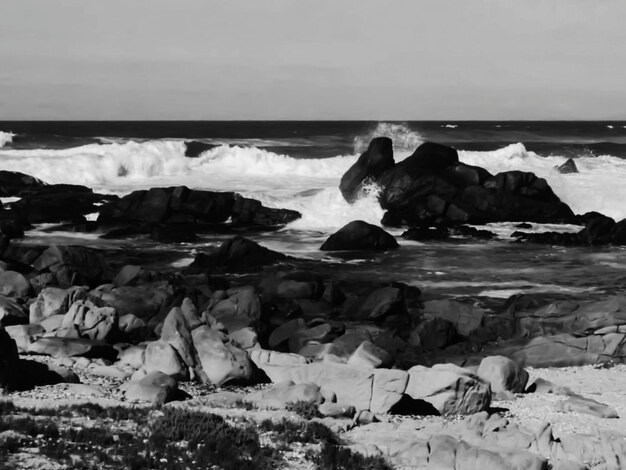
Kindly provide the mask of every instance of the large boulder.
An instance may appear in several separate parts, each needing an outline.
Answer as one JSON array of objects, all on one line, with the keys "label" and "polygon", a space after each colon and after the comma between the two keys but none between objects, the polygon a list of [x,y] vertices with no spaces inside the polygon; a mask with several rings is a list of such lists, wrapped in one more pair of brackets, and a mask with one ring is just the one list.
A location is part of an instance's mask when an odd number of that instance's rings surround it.
[{"label": "large boulder", "polygon": [[414,226],[445,223],[451,224],[496,222],[525,220],[539,222],[573,222],[575,218],[570,208],[559,200],[544,179],[538,178],[533,174],[519,171],[511,171],[492,176],[484,169],[459,163],[456,149],[427,141],[419,147],[412,156],[395,165],[378,178],[378,182],[383,188],[379,199],[382,207],[388,211],[383,220],[385,224],[394,226],[407,225]]},{"label": "large boulder", "polygon": [[88,300],[80,300],[73,303],[65,315],[61,326],[66,329],[75,330],[78,336],[91,339],[113,342],[117,337],[119,333],[118,322],[118,316],[115,309],[110,307],[98,307]]},{"label": "large boulder", "polygon": [[135,402],[147,402],[155,406],[159,406],[175,399],[179,395],[178,384],[176,380],[168,375],[157,371],[148,374],[139,380],[127,382],[120,388],[125,392],[125,396],[128,401]]},{"label": "large boulder", "polygon": [[472,414],[488,409],[491,402],[491,394],[490,385],[466,369],[450,364],[437,364],[431,368],[418,365],[408,370],[409,378],[405,394],[416,400],[421,400],[428,403],[442,415]]},{"label": "large boulder", "polygon": [[0,272],[0,295],[11,297],[26,297],[31,292],[32,288],[28,280],[20,273],[13,271]]},{"label": "large boulder", "polygon": [[121,223],[144,224],[164,223],[169,224],[208,224],[223,223],[232,217],[232,222],[237,224],[270,226],[283,225],[299,218],[300,214],[295,211],[283,209],[275,209],[264,207],[259,201],[245,198],[233,192],[219,192],[192,190],[184,186],[164,188],[153,188],[146,190],[135,191],[120,199],[101,207],[98,223],[102,224],[117,224]]},{"label": "large boulder", "polygon": [[187,369],[181,359],[176,350],[168,343],[162,340],[158,340],[148,344],[145,350],[144,357],[144,370],[149,373],[158,371],[173,377],[183,378],[187,376]]},{"label": "large boulder", "polygon": [[89,285],[94,286],[102,283],[112,278],[112,273],[102,254],[97,250],[80,246],[56,245],[52,245],[42,253],[33,263],[33,267],[38,271],[48,270],[54,274],[60,287],[68,287],[79,284]]},{"label": "large boulder", "polygon": [[349,223],[333,234],[324,242],[320,249],[324,251],[366,250],[386,250],[398,248],[398,244],[394,237],[379,227],[360,220],[356,220]]},{"label": "large boulder", "polygon": [[418,346],[426,350],[438,349],[442,349],[453,343],[457,335],[456,329],[453,323],[443,318],[432,318],[420,322],[412,332],[408,342],[414,346]]},{"label": "large boulder", "polygon": [[368,148],[348,170],[342,177],[339,187],[344,198],[351,203],[358,199],[359,194],[365,184],[369,182],[375,182],[383,173],[394,165],[393,148],[391,139],[387,137],[379,137],[373,139],[370,143]]},{"label": "large boulder", "polygon": [[0,295],[0,326],[4,326],[28,323],[28,313],[25,311],[23,306],[17,303],[14,299]]},{"label": "large boulder", "polygon": [[18,196],[24,193],[46,186],[46,183],[38,179],[24,173],[2,170],[0,170],[0,197],[9,197]]},{"label": "large boulder", "polygon": [[137,286],[129,286],[115,287],[111,285],[104,285],[88,293],[90,298],[97,304],[114,308],[120,316],[132,314],[147,323],[152,319],[157,317],[160,312],[169,304],[173,296],[173,288],[166,282],[156,282],[154,283],[144,284]]},{"label": "large boulder", "polygon": [[489,356],[482,360],[477,370],[476,374],[485,381],[490,384],[492,392],[497,396],[502,396],[506,397],[511,393],[524,393],[528,381],[529,375],[527,371],[520,367],[512,360],[503,356]]},{"label": "large boulder", "polygon": [[177,352],[184,363],[190,368],[195,366],[195,354],[191,332],[192,329],[200,325],[199,319],[191,318],[187,319],[183,311],[180,307],[175,307],[167,315],[163,323],[161,331],[161,340],[172,346]]},{"label": "large boulder", "polygon": [[205,325],[202,325],[192,331],[193,344],[197,352],[199,362],[198,375],[203,382],[218,385],[233,380],[250,380],[253,371],[250,359],[247,353],[224,334]]},{"label": "large boulder", "polygon": [[42,289],[35,300],[29,307],[29,323],[33,324],[38,323],[52,316],[66,313],[69,308],[73,303],[86,297],[87,293],[87,288],[83,287],[74,286],[66,289],[55,287],[46,287]]},{"label": "large boulder", "polygon": [[209,310],[211,316],[223,325],[229,333],[247,327],[252,326],[256,327],[261,315],[261,303],[254,287],[250,286],[241,286],[243,287],[231,288],[224,292],[225,298],[217,302]]}]

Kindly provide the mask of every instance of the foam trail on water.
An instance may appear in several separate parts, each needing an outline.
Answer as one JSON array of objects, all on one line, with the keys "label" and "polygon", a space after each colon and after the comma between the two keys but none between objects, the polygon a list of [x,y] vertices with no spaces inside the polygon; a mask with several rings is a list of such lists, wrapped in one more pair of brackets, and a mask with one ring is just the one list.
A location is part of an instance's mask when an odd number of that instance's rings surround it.
[{"label": "foam trail on water", "polygon": [[6,144],[12,142],[12,138],[13,138],[15,134],[8,132],[6,132],[0,131],[0,148],[4,146]]}]

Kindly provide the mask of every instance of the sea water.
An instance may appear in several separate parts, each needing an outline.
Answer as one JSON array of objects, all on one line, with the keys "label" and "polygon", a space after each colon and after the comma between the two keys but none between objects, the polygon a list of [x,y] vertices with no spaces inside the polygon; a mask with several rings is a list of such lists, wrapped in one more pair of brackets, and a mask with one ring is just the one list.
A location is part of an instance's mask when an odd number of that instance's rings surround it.
[{"label": "sea water", "polygon": [[[626,277],[626,251],[621,248],[569,248],[512,243],[510,236],[515,224],[496,224],[486,227],[498,233],[498,239],[489,242],[461,238],[450,242],[419,243],[400,240],[401,248],[397,252],[365,256],[339,257],[317,249],[330,234],[356,218],[378,225],[384,213],[377,201],[378,188],[373,185],[357,203],[348,205],[337,188],[341,177],[375,136],[392,137],[396,162],[406,158],[426,139],[454,146],[462,162],[487,168],[491,173],[513,170],[531,171],[547,180],[557,195],[577,213],[596,211],[620,220],[626,217],[626,123],[611,122],[214,122],[4,123],[0,123],[0,169],[24,172],[50,183],[83,184],[101,192],[123,195],[133,190],[161,186],[185,185],[193,188],[235,192],[261,200],[266,206],[296,209],[303,217],[276,232],[249,235],[268,247],[302,258],[317,260],[331,267],[335,277],[391,279],[422,287],[430,295],[501,299],[518,292],[543,292],[576,296],[600,296],[622,291]],[[168,256],[168,264],[183,267],[199,251],[214,248],[225,236],[203,236],[198,243],[163,246],[141,237],[121,241],[103,241],[95,234],[64,233],[42,226],[28,233],[31,243],[75,243],[112,248],[121,244],[177,253],[174,260]],[[185,141],[195,140],[217,145],[195,158],[185,157]],[[562,175],[555,168],[572,157],[580,173]],[[534,225],[533,230],[578,231],[580,227]],[[392,230],[398,236],[403,230]]]}]

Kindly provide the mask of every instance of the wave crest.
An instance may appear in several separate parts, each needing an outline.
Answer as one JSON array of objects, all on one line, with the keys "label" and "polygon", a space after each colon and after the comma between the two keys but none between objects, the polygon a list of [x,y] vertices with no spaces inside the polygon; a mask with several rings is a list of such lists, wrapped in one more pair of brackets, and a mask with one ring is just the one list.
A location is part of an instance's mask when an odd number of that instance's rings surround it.
[{"label": "wave crest", "polygon": [[10,132],[6,132],[0,131],[0,148],[7,144],[7,143],[11,143],[13,138],[15,134],[14,134]]},{"label": "wave crest", "polygon": [[358,136],[354,138],[354,150],[355,154],[360,154],[366,150],[371,140],[376,137],[388,137],[392,139],[393,143],[394,153],[404,153],[408,152],[412,153],[424,140],[423,136],[416,131],[411,129],[407,122],[380,122],[366,133]]}]

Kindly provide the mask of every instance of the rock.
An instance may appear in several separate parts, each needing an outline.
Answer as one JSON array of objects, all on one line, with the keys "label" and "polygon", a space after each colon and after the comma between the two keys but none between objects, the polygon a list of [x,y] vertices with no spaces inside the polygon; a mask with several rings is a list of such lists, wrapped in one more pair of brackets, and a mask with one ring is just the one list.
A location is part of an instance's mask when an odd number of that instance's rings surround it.
[{"label": "rock", "polygon": [[38,295],[35,301],[30,306],[29,323],[38,323],[48,317],[55,315],[64,315],[72,304],[76,301],[84,299],[87,294],[87,288],[83,287],[71,287],[67,289],[63,289],[58,287],[45,287]]},{"label": "rock", "polygon": [[27,194],[23,194],[21,199],[11,205],[11,209],[31,224],[42,223],[69,222],[83,222],[86,214],[97,212],[99,204],[118,197],[114,196],[97,194],[85,186],[65,184],[57,184],[43,186]]},{"label": "rock", "polygon": [[503,356],[490,356],[483,359],[480,364],[476,373],[480,378],[491,385],[492,392],[496,397],[505,396],[509,393],[524,393],[529,376],[527,371],[521,368],[513,361]]},{"label": "rock", "polygon": [[237,271],[254,270],[266,265],[277,263],[289,259],[286,255],[268,249],[250,240],[243,237],[238,236],[224,241],[218,250],[210,254],[199,253],[185,272],[193,274],[220,269],[232,272]]},{"label": "rock", "polygon": [[3,197],[11,197],[18,196],[28,191],[44,187],[47,184],[42,181],[29,175],[23,173],[3,170],[0,170],[0,195]]},{"label": "rock", "polygon": [[530,384],[526,390],[526,393],[551,393],[561,395],[572,396],[576,395],[572,390],[567,387],[561,386],[553,383],[545,379],[538,378],[531,384]]},{"label": "rock", "polygon": [[249,356],[243,349],[233,343],[221,332],[212,329],[205,325],[202,325],[192,331],[192,337],[199,361],[200,370],[198,374],[203,382],[219,385],[232,380],[249,380],[252,375],[252,368]]},{"label": "rock", "polygon": [[[170,344],[178,354],[186,366],[192,368],[196,365],[195,356],[195,352],[191,333],[191,329],[185,316],[181,308],[175,307],[169,312],[164,321],[161,331],[161,340],[166,343]],[[161,372],[170,373],[162,370]]]},{"label": "rock", "polygon": [[97,307],[91,302],[87,300],[78,300],[72,304],[70,308],[63,318],[62,328],[74,328],[77,332],[79,337],[113,342],[119,334],[118,323],[118,316],[116,310],[110,307]]},{"label": "rock", "polygon": [[131,265],[124,265],[113,280],[113,284],[119,287],[129,285],[134,285],[137,280],[141,279],[145,272],[141,266]]},{"label": "rock", "polygon": [[261,314],[261,302],[253,286],[244,286],[226,291],[227,298],[216,303],[209,311],[215,320],[222,323],[228,332],[235,331],[250,326],[256,326]]},{"label": "rock", "polygon": [[103,224],[135,223],[146,224],[213,224],[226,222],[230,216],[234,224],[274,226],[288,223],[301,217],[296,211],[281,209],[273,209],[265,207],[258,201],[245,198],[235,193],[192,190],[184,186],[165,188],[152,188],[148,190],[135,191],[120,199],[107,204],[101,208],[98,223]]},{"label": "rock", "polygon": [[259,344],[257,332],[253,328],[249,327],[245,327],[231,332],[229,334],[229,338],[234,342],[240,346],[245,349],[249,349],[254,347]]},{"label": "rock", "polygon": [[331,392],[335,394],[337,403],[341,405],[353,406],[357,409],[369,409],[372,397],[373,377],[373,371],[358,369],[342,364],[327,363],[316,363],[293,366],[275,366],[262,364],[259,366],[274,383],[286,382],[290,381],[297,384],[308,383],[315,384],[327,393]]},{"label": "rock", "polygon": [[358,300],[352,305],[348,307],[348,312],[349,317],[355,320],[379,320],[392,315],[406,315],[406,305],[403,290],[397,287],[388,286],[373,290],[370,294],[363,298]]},{"label": "rock", "polygon": [[422,400],[430,404],[442,415],[471,414],[485,410],[489,407],[491,400],[491,393],[489,384],[467,370],[452,364],[437,364],[430,368],[417,365],[408,370],[409,378],[405,394],[415,400]]},{"label": "rock", "polygon": [[28,323],[28,314],[24,310],[22,306],[20,305],[13,299],[0,295],[0,326],[5,326]]},{"label": "rock", "polygon": [[579,172],[577,167],[573,159],[572,158],[568,158],[563,164],[557,166],[556,168],[559,173],[564,174],[577,173]]},{"label": "rock", "polygon": [[94,286],[112,278],[110,270],[103,257],[98,250],[79,246],[52,245],[47,249],[34,261],[33,266],[37,271],[49,270],[55,274],[59,286],[66,287],[83,284]]},{"label": "rock", "polygon": [[450,234],[449,230],[445,227],[414,227],[402,233],[401,237],[404,239],[416,241],[447,240],[449,238]]},{"label": "rock", "polygon": [[164,307],[168,305],[173,296],[173,289],[167,282],[153,282],[155,283],[145,284],[138,286],[127,286],[108,288],[99,288],[90,292],[89,297],[95,303],[114,308],[120,316],[132,314],[147,323],[158,315]]},{"label": "rock", "polygon": [[339,188],[344,198],[347,202],[352,203],[358,198],[364,184],[376,181],[383,173],[394,165],[393,148],[391,139],[387,137],[378,137],[371,140],[367,149],[342,177]]},{"label": "rock", "polygon": [[282,343],[288,340],[292,336],[299,331],[306,328],[306,322],[301,318],[295,318],[284,323],[278,327],[274,329],[270,335],[268,340],[268,344],[270,348],[274,349]]},{"label": "rock", "polygon": [[203,153],[207,151],[212,150],[219,147],[219,145],[206,143],[199,141],[185,141],[185,157],[192,158],[198,158]]},{"label": "rock", "polygon": [[332,326],[327,323],[323,323],[310,328],[301,329],[295,332],[289,339],[289,351],[293,353],[298,353],[309,343],[317,344],[330,343],[334,337]]},{"label": "rock", "polygon": [[382,368],[373,370],[373,378],[372,395],[369,409],[374,413],[379,414],[384,414],[389,412],[402,398],[406,390],[408,384],[409,376],[408,372],[396,369],[386,369]]},{"label": "rock", "polygon": [[377,181],[383,189],[379,198],[382,207],[388,211],[382,222],[394,226],[422,226],[448,224],[483,224],[489,222],[518,221],[523,220],[539,222],[573,222],[574,215],[570,208],[559,200],[545,181],[531,173],[511,171],[492,176],[485,169],[459,164],[456,150],[439,144],[425,143],[411,156],[385,172]]},{"label": "rock", "polygon": [[144,367],[147,373],[156,372],[161,372],[170,376],[178,378],[185,378],[187,375],[187,369],[181,360],[176,350],[168,343],[162,340],[149,343],[145,349],[144,362]]},{"label": "rock", "polygon": [[611,407],[598,401],[580,396],[574,396],[559,402],[555,406],[556,410],[567,413],[571,412],[587,414],[600,418],[606,419],[607,418],[619,418],[617,412]]},{"label": "rock", "polygon": [[291,403],[302,402],[310,404],[320,404],[322,401],[322,396],[320,392],[320,387],[315,384],[309,383],[303,383],[297,384],[289,381],[275,384],[272,388],[253,393],[245,397],[245,402],[255,403],[257,406],[265,408],[284,409]]},{"label": "rock", "polygon": [[175,399],[178,393],[178,384],[176,380],[168,375],[160,372],[153,372],[148,374],[144,377],[137,381],[128,382],[122,386],[126,399],[130,401],[148,402],[154,406],[159,406]]},{"label": "rock", "polygon": [[398,248],[398,244],[394,237],[381,228],[363,221],[358,220],[351,222],[329,237],[320,249],[324,251],[363,250],[386,250]]},{"label": "rock", "polygon": [[423,315],[425,319],[430,319],[439,318],[444,319],[452,323],[457,333],[463,337],[468,337],[483,325],[484,311],[480,308],[473,305],[453,300],[432,300],[424,302]]},{"label": "rock", "polygon": [[24,297],[28,296],[32,289],[28,280],[20,273],[13,271],[0,272],[0,295],[11,297]]},{"label": "rock", "polygon": [[105,342],[101,341],[78,338],[46,337],[42,337],[33,342],[29,349],[29,353],[48,355],[54,357],[67,357],[82,356],[91,358],[98,357],[113,359],[117,358],[117,352],[112,346]]},{"label": "rock", "polygon": [[364,341],[352,354],[346,363],[353,367],[357,368],[372,369],[380,367],[388,367],[392,364],[393,360],[392,356],[386,351],[369,341]]},{"label": "rock", "polygon": [[9,335],[4,328],[0,327],[0,392],[3,390],[13,390],[18,379],[16,372],[18,371],[19,357],[17,347],[15,342]]},{"label": "rock", "polygon": [[409,344],[421,347],[426,350],[438,349],[442,349],[453,343],[456,338],[456,329],[453,323],[442,318],[427,319],[418,324],[411,334],[409,340]]},{"label": "rock", "polygon": [[144,363],[145,357],[145,351],[148,345],[134,345],[122,350],[119,354],[119,358],[117,363],[122,367],[125,366],[129,366],[134,369],[138,369],[142,367]]},{"label": "rock", "polygon": [[302,365],[308,363],[307,359],[297,354],[288,353],[259,349],[254,349],[250,351],[250,358],[258,368],[262,369],[265,367],[282,367]]},{"label": "rock", "polygon": [[[577,366],[598,363],[602,351],[588,350],[589,342],[597,336],[585,337],[577,337],[567,334],[557,335],[512,341],[507,342],[498,350],[498,354],[504,355],[514,361],[521,367],[560,367]],[[599,339],[601,345],[603,340]]]},{"label": "rock", "polygon": [[20,353],[29,353],[30,345],[44,334],[45,330],[42,326],[35,324],[27,324],[25,325],[17,325],[7,326],[4,328],[9,335],[15,342]]},{"label": "rock", "polygon": [[154,339],[156,336],[153,330],[147,326],[144,321],[134,315],[129,313],[120,317],[118,322],[119,330],[123,337],[127,340],[141,341]]}]

